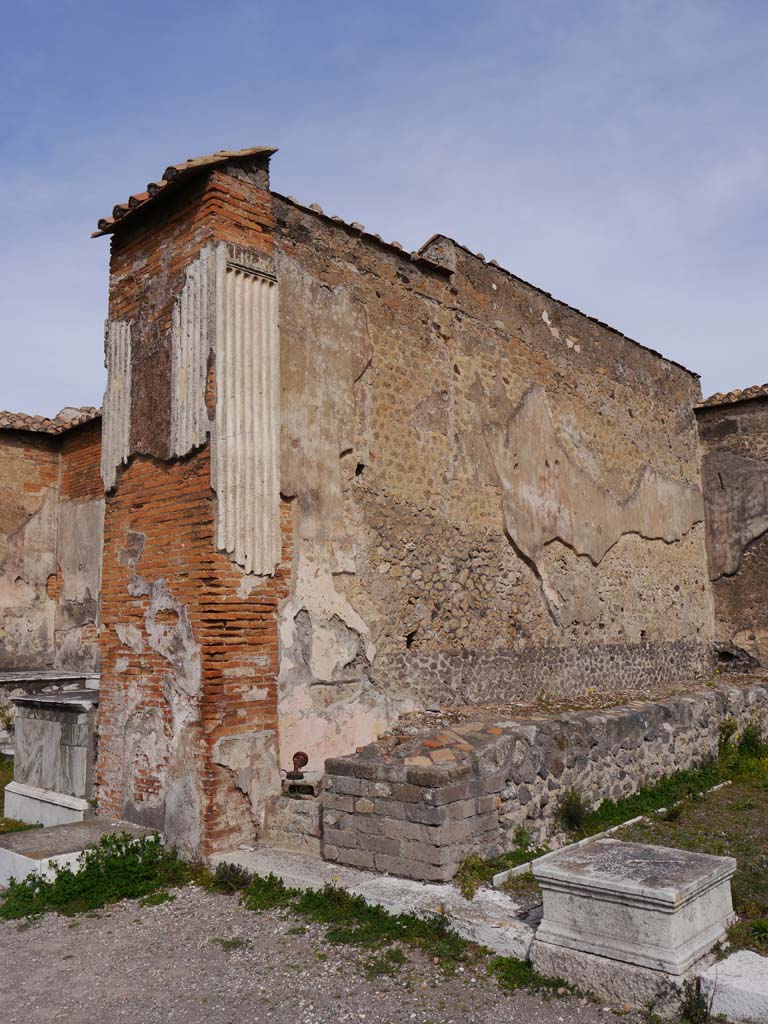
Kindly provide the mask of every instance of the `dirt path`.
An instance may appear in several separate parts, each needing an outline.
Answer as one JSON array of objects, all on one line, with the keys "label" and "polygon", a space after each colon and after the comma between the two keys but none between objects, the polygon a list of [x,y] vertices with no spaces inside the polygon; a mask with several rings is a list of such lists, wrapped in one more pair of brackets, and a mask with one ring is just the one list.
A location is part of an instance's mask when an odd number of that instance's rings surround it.
[{"label": "dirt path", "polygon": [[278,911],[256,914],[240,907],[237,898],[210,894],[192,887],[179,891],[174,902],[154,907],[143,907],[128,901],[94,915],[70,919],[50,915],[29,925],[0,921],[0,1004],[4,1024],[132,1022],[142,1024],[274,1022],[278,1024],[388,1024],[516,1024],[594,1023],[615,1019],[598,1006],[576,999],[545,999],[526,993],[503,993],[483,971],[467,970],[450,979],[425,957],[409,952],[408,961],[394,976],[366,978],[364,968],[368,954],[325,942],[321,926],[305,925],[289,912]]}]

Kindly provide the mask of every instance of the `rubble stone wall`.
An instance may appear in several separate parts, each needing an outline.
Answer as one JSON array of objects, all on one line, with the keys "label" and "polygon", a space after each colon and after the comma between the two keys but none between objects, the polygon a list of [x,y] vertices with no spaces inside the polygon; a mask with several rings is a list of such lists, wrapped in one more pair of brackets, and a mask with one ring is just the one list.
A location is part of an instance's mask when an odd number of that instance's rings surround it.
[{"label": "rubble stone wall", "polygon": [[621,799],[666,775],[700,765],[717,754],[721,721],[732,715],[740,729],[755,719],[768,729],[768,681],[746,686],[714,688],[681,697],[594,713],[585,711],[537,721],[502,722],[484,732],[497,735],[463,762],[449,761],[429,766],[381,756],[375,744],[354,756],[328,760],[322,818],[323,856],[331,861],[417,879],[443,881],[450,879],[468,854],[493,856],[513,847],[516,827],[524,826],[538,842],[558,830],[556,816],[561,796],[572,787],[595,807],[604,799]]},{"label": "rubble stone wall", "polygon": [[707,675],[714,617],[707,572],[697,433],[692,407],[699,397],[698,381],[686,371],[445,239],[437,238],[416,259],[359,229],[274,196],[283,383],[282,491],[295,498],[295,562],[291,596],[281,612],[280,712],[286,752],[305,748],[315,769],[326,757],[372,740],[400,711],[415,707],[534,700],[537,696],[601,691],[654,693]]},{"label": "rubble stone wall", "polygon": [[745,401],[699,408],[697,416],[703,451],[702,472],[705,498],[710,576],[713,582],[717,642],[741,649],[764,665],[768,664],[768,530],[768,398],[762,397]]}]

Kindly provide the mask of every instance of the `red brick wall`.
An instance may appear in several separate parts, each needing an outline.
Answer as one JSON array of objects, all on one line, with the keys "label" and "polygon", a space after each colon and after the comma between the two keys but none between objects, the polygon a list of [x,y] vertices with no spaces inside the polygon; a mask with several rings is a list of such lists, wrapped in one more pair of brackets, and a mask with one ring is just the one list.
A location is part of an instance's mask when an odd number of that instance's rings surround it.
[{"label": "red brick wall", "polygon": [[[127,551],[131,531],[146,538],[134,572],[142,581],[164,580],[172,596],[186,612],[202,669],[200,690],[188,703],[194,715],[195,750],[189,767],[195,771],[201,794],[202,826],[199,854],[233,847],[256,836],[246,797],[236,789],[231,772],[214,762],[214,747],[220,738],[277,729],[277,604],[287,593],[290,558],[290,505],[285,502],[282,512],[285,541],[281,568],[246,597],[237,596],[243,574],[226,555],[214,550],[209,453],[207,448],[185,459],[168,462],[138,457],[120,474],[116,490],[107,497],[102,600],[102,701],[100,709],[99,805],[108,815],[125,815],[167,829],[173,838],[174,825],[162,800],[173,755],[173,714],[166,696],[169,675],[177,677],[171,686],[180,689],[185,683],[184,674],[156,649],[147,627],[150,597],[145,593],[130,595],[133,571]],[[163,758],[154,764],[143,749],[125,762],[125,707],[130,705],[134,721],[161,715],[164,727]],[[132,650],[118,639],[116,625],[132,626],[141,639],[141,650]],[[173,631],[175,616],[167,613],[168,629]]]},{"label": "red brick wall", "polygon": [[106,503],[102,598],[100,742],[98,778],[100,806],[108,813],[159,827],[188,854],[201,855],[254,839],[261,809],[247,798],[249,774],[217,763],[217,750],[230,737],[261,738],[277,745],[278,602],[287,595],[290,554],[290,504],[282,508],[284,550],[281,568],[242,597],[243,571],[214,547],[214,509],[208,447],[182,459],[169,460],[171,336],[172,306],[184,283],[184,271],[204,245],[224,240],[271,256],[273,220],[265,165],[217,170],[167,194],[116,232],[112,245],[109,317],[130,321],[132,358],[130,457]]},{"label": "red brick wall", "polygon": [[103,498],[103,486],[100,473],[101,441],[101,420],[97,419],[89,423],[66,432],[61,438],[61,498],[66,500],[83,501]]}]

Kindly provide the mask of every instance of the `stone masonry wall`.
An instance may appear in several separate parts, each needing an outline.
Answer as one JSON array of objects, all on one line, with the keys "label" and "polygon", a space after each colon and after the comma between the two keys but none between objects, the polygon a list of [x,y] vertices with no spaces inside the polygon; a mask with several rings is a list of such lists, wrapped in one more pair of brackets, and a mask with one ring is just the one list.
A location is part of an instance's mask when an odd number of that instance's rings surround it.
[{"label": "stone masonry wall", "polygon": [[511,702],[593,690],[648,694],[688,685],[709,672],[714,613],[707,573],[697,433],[692,407],[700,396],[696,377],[443,237],[434,239],[415,258],[363,230],[274,195],[283,382],[282,491],[296,502],[295,564],[291,595],[281,612],[280,712],[285,752],[305,748],[315,769],[328,754],[344,753],[382,733],[399,712],[413,707]]},{"label": "stone masonry wall", "polygon": [[328,760],[323,803],[323,856],[329,860],[386,873],[433,881],[447,881],[470,852],[490,857],[513,847],[515,828],[525,826],[540,841],[556,830],[556,812],[562,794],[572,786],[595,807],[605,798],[620,799],[668,774],[700,765],[717,754],[720,723],[732,715],[740,728],[756,718],[768,729],[768,681],[746,686],[716,688],[655,703],[637,704],[596,713],[580,712],[537,721],[469,722],[388,752],[374,744],[353,756]]},{"label": "stone masonry wall", "polygon": [[768,664],[768,603],[765,596],[768,591],[768,397],[762,397],[740,402],[699,407],[697,416],[703,451],[702,473],[706,506],[709,564],[714,593],[717,641],[722,645],[741,649],[764,665]]}]

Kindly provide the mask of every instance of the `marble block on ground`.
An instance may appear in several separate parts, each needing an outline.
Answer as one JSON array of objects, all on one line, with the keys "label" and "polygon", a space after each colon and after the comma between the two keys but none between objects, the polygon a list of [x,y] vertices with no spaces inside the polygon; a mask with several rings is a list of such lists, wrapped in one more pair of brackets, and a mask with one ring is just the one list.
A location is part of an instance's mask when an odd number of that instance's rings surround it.
[{"label": "marble block on ground", "polygon": [[713,1017],[722,1016],[736,1024],[764,1024],[768,1019],[768,958],[746,950],[742,950],[715,964],[702,974],[700,981],[701,990]]},{"label": "marble block on ground", "polygon": [[733,919],[730,880],[736,867],[736,860],[663,847],[606,839],[581,847],[570,848],[547,855],[534,863],[533,872],[543,891],[544,916],[536,936],[536,944],[542,943],[681,977],[723,937]]},{"label": "marble block on ground", "polygon": [[26,823],[47,826],[53,826],[82,821],[94,813],[88,801],[82,798],[55,792],[13,781],[5,787],[5,817]]},{"label": "marble block on ground", "polygon": [[72,824],[64,824],[48,828],[26,830],[0,836],[0,888],[6,886],[11,878],[20,881],[32,872],[36,872],[46,877],[53,877],[57,867],[68,866],[76,869],[81,853],[90,846],[95,845],[105,834],[126,833],[136,838],[156,834],[154,830],[126,822],[103,819],[93,819]]}]

